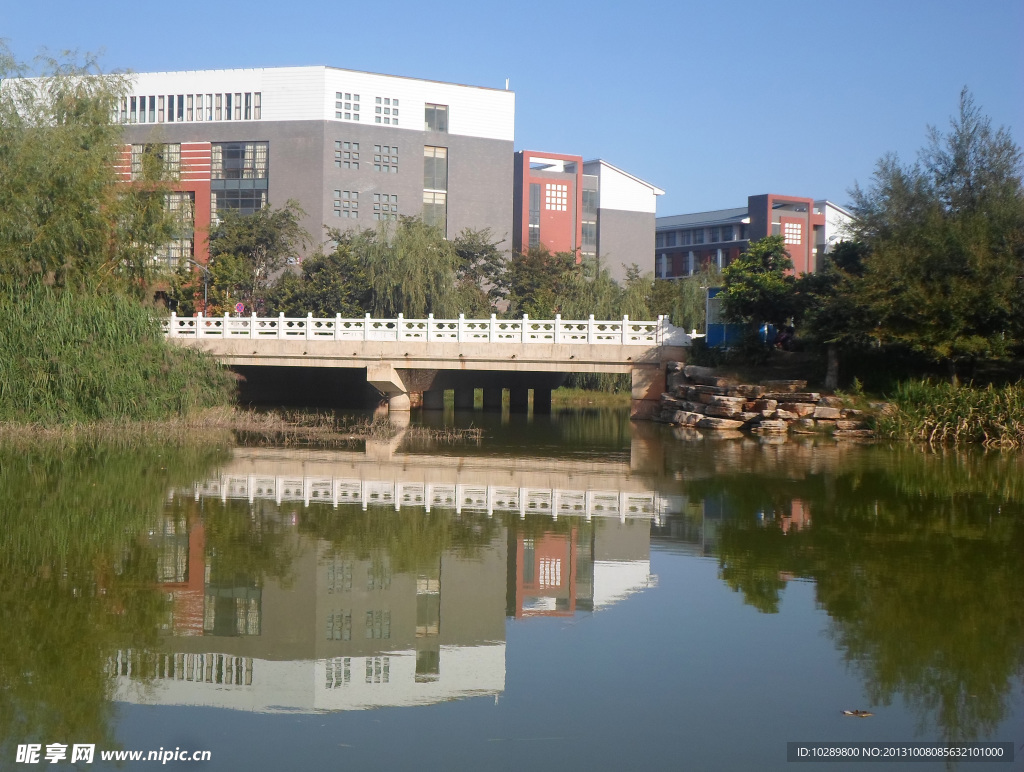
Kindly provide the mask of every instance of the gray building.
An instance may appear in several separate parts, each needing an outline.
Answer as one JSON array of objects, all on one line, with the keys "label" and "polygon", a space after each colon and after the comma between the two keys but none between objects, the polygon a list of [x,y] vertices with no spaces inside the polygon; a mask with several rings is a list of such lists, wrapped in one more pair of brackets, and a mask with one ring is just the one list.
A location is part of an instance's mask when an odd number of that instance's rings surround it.
[{"label": "gray building", "polygon": [[159,147],[166,165],[178,178],[172,204],[182,210],[186,228],[166,256],[171,265],[183,258],[207,259],[206,231],[227,207],[247,212],[296,200],[307,214],[302,224],[319,244],[326,239],[326,228],[372,228],[380,220],[397,220],[400,215],[422,216],[452,238],[465,228],[489,228],[498,239],[507,237],[512,219],[512,168],[515,99],[514,92],[316,66],[279,68],[144,73],[133,76],[131,95],[123,98],[116,117],[125,127],[126,148],[119,171],[126,180],[139,173],[143,153]]}]

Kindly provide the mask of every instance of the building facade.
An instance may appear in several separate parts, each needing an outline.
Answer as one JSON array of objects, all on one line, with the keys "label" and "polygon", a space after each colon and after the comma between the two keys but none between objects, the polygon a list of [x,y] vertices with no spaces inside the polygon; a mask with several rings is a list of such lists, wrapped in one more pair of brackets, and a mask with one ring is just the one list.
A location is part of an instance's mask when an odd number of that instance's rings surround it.
[{"label": "building facade", "polygon": [[723,268],[737,258],[750,242],[771,235],[782,235],[797,274],[814,272],[822,267],[824,256],[843,235],[853,218],[850,212],[830,201],[773,194],[749,196],[745,207],[662,217],[657,218],[655,240],[655,272],[657,277],[670,279],[688,276],[698,272],[708,263]]},{"label": "building facade", "polygon": [[125,127],[126,144],[119,173],[127,181],[140,173],[146,153],[156,153],[176,180],[168,204],[181,213],[181,235],[162,256],[172,266],[185,257],[205,262],[207,230],[225,208],[250,213],[264,206],[280,207],[295,199],[306,213],[302,223],[317,245],[325,240],[327,228],[365,229],[382,220],[397,220],[400,215],[421,216],[452,238],[465,228],[489,228],[498,239],[507,235],[512,216],[511,198],[515,95],[509,91],[316,66],[278,68],[144,73],[133,76],[131,95],[123,98],[116,117]]},{"label": "building facade", "polygon": [[521,150],[515,154],[513,192],[513,250],[525,251],[532,247],[543,247],[552,252],[576,252],[579,259],[596,260],[618,280],[623,280],[630,264],[645,266],[654,243],[656,197],[664,191],[602,160],[584,162],[581,156]]}]

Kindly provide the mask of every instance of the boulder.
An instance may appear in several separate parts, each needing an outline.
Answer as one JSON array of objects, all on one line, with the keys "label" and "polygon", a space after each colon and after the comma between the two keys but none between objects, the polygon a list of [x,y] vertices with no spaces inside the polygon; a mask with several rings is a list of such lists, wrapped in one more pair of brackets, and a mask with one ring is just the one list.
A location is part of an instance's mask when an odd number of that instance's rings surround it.
[{"label": "boulder", "polygon": [[720,418],[702,416],[700,422],[699,420],[696,427],[702,429],[721,430],[739,430],[743,425],[743,421]]},{"label": "boulder", "polygon": [[841,418],[841,412],[839,408],[817,406],[814,410],[813,417],[816,419],[836,420]]},{"label": "boulder", "polygon": [[803,380],[766,380],[761,383],[767,391],[794,393],[806,388],[807,381]]},{"label": "boulder", "polygon": [[821,398],[820,393],[810,392],[766,392],[763,398],[770,399],[774,399],[781,403],[783,402],[798,403],[818,403]]},{"label": "boulder", "polygon": [[815,404],[807,402],[782,402],[778,404],[778,409],[787,411],[793,413],[798,417],[805,417],[813,414],[815,410]]}]

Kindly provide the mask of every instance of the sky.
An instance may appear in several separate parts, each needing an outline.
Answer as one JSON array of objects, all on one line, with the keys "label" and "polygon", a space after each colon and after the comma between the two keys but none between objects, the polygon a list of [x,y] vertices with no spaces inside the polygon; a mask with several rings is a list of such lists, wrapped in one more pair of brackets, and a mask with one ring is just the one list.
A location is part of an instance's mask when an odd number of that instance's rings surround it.
[{"label": "sky", "polygon": [[1024,0],[862,0],[774,3],[743,0],[654,0],[569,2],[530,0],[502,3],[449,0],[364,3],[315,0],[225,2],[182,0],[169,4],[119,0],[24,2],[0,2],[0,34],[17,59],[30,63],[42,50],[96,53],[103,70],[149,71],[318,65],[500,88],[508,81],[516,96],[516,148],[601,158],[661,188],[659,216],[747,205],[747,195],[771,193],[829,199],[844,206],[855,183],[868,187],[877,159],[890,152],[911,163],[926,142],[928,125],[946,130],[965,86],[995,127],[1006,127],[1019,146],[1024,140]]}]

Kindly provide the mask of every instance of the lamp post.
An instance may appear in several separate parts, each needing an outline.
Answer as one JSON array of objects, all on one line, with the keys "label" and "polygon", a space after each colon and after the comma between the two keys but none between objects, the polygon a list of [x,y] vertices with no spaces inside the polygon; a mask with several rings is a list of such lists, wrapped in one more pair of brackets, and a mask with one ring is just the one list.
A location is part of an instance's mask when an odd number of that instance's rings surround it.
[{"label": "lamp post", "polygon": [[186,258],[188,263],[189,263],[203,272],[204,288],[203,313],[206,313],[208,305],[208,288],[210,276],[210,272],[208,267],[190,258]]}]

